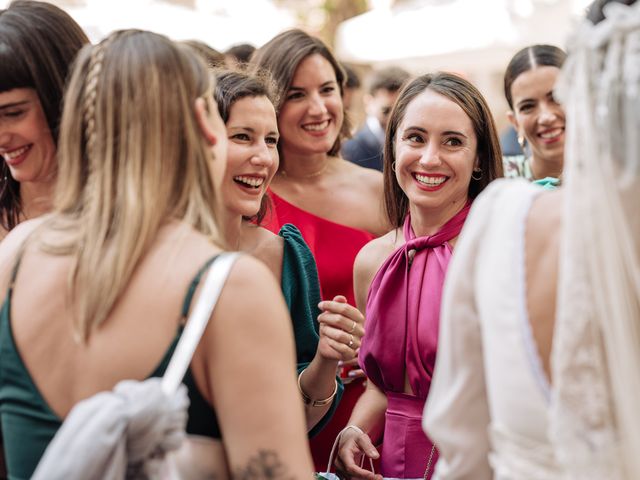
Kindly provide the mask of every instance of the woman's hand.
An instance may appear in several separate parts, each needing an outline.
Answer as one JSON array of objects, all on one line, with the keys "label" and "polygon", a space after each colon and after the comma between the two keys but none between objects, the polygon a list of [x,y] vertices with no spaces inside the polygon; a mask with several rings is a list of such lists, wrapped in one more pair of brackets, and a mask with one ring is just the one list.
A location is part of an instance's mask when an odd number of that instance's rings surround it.
[{"label": "woman's hand", "polygon": [[364,469],[360,465],[363,455],[370,459],[375,459],[379,458],[379,453],[372,443],[370,437],[358,429],[352,428],[346,428],[341,434],[335,466],[341,478],[354,479],[377,480],[382,480],[382,476],[373,473],[366,469],[367,459],[365,458]]},{"label": "woman's hand", "polygon": [[346,361],[340,361],[338,364],[338,369],[347,367],[347,376],[342,378],[343,383],[347,384],[355,380],[362,379],[366,379],[366,376],[364,372],[359,366],[357,355],[359,354],[359,348],[356,352],[356,357],[350,360]]},{"label": "woman's hand", "polygon": [[348,304],[344,296],[338,295],[331,301],[322,301],[318,306],[322,313],[318,316],[320,341],[318,347],[318,352],[323,358],[332,360],[347,361],[356,358],[357,350],[360,346],[361,339],[364,334],[364,317],[360,311]]}]

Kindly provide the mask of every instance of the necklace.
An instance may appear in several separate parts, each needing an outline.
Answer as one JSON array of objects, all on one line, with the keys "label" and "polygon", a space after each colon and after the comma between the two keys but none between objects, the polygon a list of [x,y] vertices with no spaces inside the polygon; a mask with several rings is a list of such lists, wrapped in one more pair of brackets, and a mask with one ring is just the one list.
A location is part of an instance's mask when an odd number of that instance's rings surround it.
[{"label": "necklace", "polygon": [[319,176],[326,172],[327,169],[330,162],[326,161],[322,168],[315,172],[308,174],[298,176],[294,176],[288,175],[284,169],[278,171],[278,174],[284,177],[289,178],[294,180],[314,178]]}]

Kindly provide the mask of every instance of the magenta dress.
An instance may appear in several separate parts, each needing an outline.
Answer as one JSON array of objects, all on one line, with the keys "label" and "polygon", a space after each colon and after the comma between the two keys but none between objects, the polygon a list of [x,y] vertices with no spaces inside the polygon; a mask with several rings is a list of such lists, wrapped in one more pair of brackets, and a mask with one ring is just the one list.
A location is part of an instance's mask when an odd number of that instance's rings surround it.
[{"label": "magenta dress", "polygon": [[[371,284],[367,300],[365,333],[360,351],[360,363],[370,380],[386,394],[388,400],[380,462],[381,474],[386,478],[409,479],[423,478],[433,446],[422,430],[422,414],[431,383],[436,356],[442,288],[452,251],[448,241],[458,236],[470,208],[468,204],[433,235],[415,238],[408,214],[403,227],[406,244],[394,251],[379,269]],[[404,393],[405,371],[413,394]],[[437,452],[433,453],[432,466],[437,461]]]}]

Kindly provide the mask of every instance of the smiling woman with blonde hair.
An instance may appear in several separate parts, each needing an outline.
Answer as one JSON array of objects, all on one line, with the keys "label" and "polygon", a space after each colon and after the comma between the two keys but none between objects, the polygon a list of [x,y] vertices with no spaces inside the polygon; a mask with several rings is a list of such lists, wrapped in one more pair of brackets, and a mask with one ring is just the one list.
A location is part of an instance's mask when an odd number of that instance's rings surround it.
[{"label": "smiling woman with blonde hair", "polygon": [[[115,32],[97,46],[84,48],[79,57],[66,95],[59,145],[60,177],[53,214],[21,224],[0,244],[0,290],[8,292],[0,318],[0,410],[10,478],[29,478],[46,447],[74,405],[98,392],[110,390],[121,380],[162,376],[189,315],[192,299],[199,297],[199,279],[222,251],[216,218],[212,211],[224,167],[227,135],[212,98],[214,83],[205,65],[191,52],[160,35],[138,31]],[[311,463],[306,446],[303,411],[294,380],[294,348],[286,309],[278,287],[266,267],[246,256],[236,260],[184,379],[190,398],[187,433],[207,438],[208,475],[242,477],[277,468],[283,477],[303,478],[311,474]]]}]

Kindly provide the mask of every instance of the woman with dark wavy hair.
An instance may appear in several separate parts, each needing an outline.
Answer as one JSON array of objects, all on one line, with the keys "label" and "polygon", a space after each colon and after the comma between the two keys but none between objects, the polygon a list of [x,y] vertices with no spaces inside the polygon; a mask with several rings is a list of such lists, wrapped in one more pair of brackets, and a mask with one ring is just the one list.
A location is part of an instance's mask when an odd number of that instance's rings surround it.
[{"label": "woman with dark wavy hair", "polygon": [[50,210],[57,173],[56,148],[63,92],[68,71],[72,62],[83,45],[90,41],[75,21],[61,9],[49,3],[30,1],[14,1],[6,10],[0,10],[0,104],[0,154],[3,160],[0,164],[0,238],[23,220],[36,217]]}]

